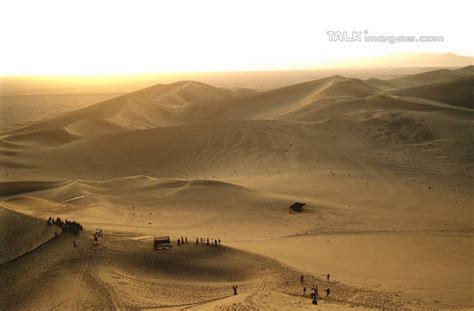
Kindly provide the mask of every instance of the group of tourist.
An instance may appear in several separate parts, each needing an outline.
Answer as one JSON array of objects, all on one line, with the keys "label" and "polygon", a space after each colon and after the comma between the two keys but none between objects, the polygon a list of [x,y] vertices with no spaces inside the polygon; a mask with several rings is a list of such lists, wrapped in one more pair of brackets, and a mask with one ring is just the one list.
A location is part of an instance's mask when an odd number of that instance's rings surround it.
[{"label": "group of tourist", "polygon": [[[312,301],[312,305],[313,304],[317,305],[318,303],[319,294],[319,290],[317,286],[313,284],[311,291],[310,297]],[[307,295],[307,289],[305,285],[304,287],[304,276],[302,275],[301,274],[300,281],[303,286],[303,296],[306,297]],[[326,297],[328,297],[329,296],[331,291],[329,287],[324,290],[326,293]],[[327,281],[330,281],[330,274],[327,274],[326,277]]]},{"label": "group of tourist", "polygon": [[181,237],[177,239],[177,244],[178,246],[183,245],[188,243],[188,238],[186,237],[181,236]]},{"label": "group of tourist", "polygon": [[[201,244],[209,246],[214,246],[216,247],[221,245],[221,241],[220,238],[218,238],[216,239],[207,237],[207,238],[202,237],[200,238],[196,238],[195,243],[197,245]],[[187,236],[182,236],[177,239],[177,244],[178,246],[186,244],[188,244],[188,240]]]},{"label": "group of tourist", "polygon": [[196,242],[194,242],[198,245],[199,244],[205,244],[209,246],[209,245],[216,246],[216,247],[221,245],[221,241],[220,238],[216,239],[212,238],[210,240],[208,236],[207,238],[196,238]]},{"label": "group of tourist", "polygon": [[103,236],[103,230],[101,229],[96,229],[96,231],[93,236],[94,240],[94,242],[98,242],[98,238]]}]

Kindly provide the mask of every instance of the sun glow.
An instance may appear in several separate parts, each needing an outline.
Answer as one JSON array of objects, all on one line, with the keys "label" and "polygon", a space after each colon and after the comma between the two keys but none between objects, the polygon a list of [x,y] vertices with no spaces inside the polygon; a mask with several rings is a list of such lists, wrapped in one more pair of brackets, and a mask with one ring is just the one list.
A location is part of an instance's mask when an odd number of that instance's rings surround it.
[{"label": "sun glow", "polygon": [[[388,6],[381,2],[359,1],[326,1],[147,1],[63,1],[7,0],[0,3],[1,18],[2,46],[0,50],[0,75],[42,74],[101,74],[154,72],[255,70],[310,68],[336,63],[341,58],[368,57],[391,53],[420,51],[441,52],[455,52],[461,54],[472,54],[467,39],[463,37],[459,29],[469,29],[470,11],[461,7],[468,7],[468,2],[458,2],[458,6],[408,1],[398,1],[396,6]],[[328,40],[327,31],[334,30],[348,31],[369,29],[372,33],[395,35],[441,35],[447,39],[442,43],[418,44],[399,44],[335,43]],[[445,15],[458,15],[449,25],[439,22]]]}]

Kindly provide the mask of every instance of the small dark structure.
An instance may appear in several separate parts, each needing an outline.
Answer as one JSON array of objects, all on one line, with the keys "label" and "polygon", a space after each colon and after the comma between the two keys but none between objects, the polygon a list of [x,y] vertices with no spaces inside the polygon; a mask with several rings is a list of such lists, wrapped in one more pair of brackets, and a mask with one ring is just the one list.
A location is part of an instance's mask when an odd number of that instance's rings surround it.
[{"label": "small dark structure", "polygon": [[154,239],[154,249],[157,250],[165,249],[167,250],[171,249],[171,241],[169,236],[155,236]]},{"label": "small dark structure", "polygon": [[291,213],[292,212],[301,212],[303,211],[303,207],[307,204],[304,203],[297,202],[293,203],[289,208]]}]

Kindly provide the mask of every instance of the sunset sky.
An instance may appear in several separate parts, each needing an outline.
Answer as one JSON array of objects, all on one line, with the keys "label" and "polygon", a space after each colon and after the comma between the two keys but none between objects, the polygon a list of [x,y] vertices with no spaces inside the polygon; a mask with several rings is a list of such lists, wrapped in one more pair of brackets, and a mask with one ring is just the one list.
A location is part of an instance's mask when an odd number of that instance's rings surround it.
[{"label": "sunset sky", "polygon": [[[85,74],[202,71],[292,69],[314,68],[336,64],[338,60],[381,55],[388,53],[417,52],[452,52],[462,55],[472,55],[470,38],[465,35],[472,27],[472,14],[469,1],[432,2],[426,1],[396,1],[389,3],[381,1],[171,1],[69,1],[5,0],[0,2],[0,23],[2,46],[0,50],[0,75],[45,74]],[[329,42],[327,31],[365,31],[370,35],[383,35],[444,36],[444,43],[366,43]],[[449,23],[444,22],[449,15]]]}]

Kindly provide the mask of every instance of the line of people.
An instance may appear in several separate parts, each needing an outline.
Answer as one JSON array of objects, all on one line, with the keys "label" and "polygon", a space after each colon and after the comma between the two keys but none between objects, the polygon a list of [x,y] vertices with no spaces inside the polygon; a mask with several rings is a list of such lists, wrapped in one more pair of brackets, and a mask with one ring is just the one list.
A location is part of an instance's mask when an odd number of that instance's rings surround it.
[{"label": "line of people", "polygon": [[196,238],[196,242],[195,243],[196,245],[203,244],[207,245],[207,246],[211,245],[216,247],[221,245],[221,241],[220,238],[216,239],[212,238],[210,240],[208,236],[207,238]]},{"label": "line of people", "polygon": [[[195,243],[197,245],[201,244],[209,246],[214,246],[216,247],[221,245],[221,239],[219,238],[216,239],[207,237],[208,238],[204,238],[202,237],[200,238],[196,238]],[[188,237],[186,236],[179,236],[176,241],[178,246],[185,245],[183,244],[188,244]],[[102,230],[101,230],[95,234],[94,233],[94,238],[96,241],[96,236],[98,237],[102,235]]]},{"label": "line of people", "polygon": [[186,244],[188,244],[188,240],[187,236],[185,237],[181,236],[181,237],[177,239],[177,244],[178,246]]}]

